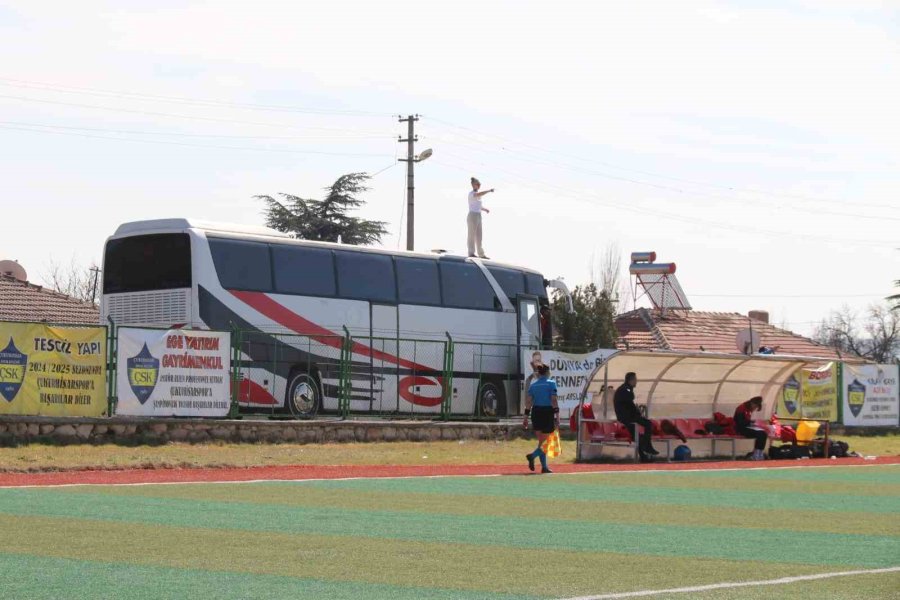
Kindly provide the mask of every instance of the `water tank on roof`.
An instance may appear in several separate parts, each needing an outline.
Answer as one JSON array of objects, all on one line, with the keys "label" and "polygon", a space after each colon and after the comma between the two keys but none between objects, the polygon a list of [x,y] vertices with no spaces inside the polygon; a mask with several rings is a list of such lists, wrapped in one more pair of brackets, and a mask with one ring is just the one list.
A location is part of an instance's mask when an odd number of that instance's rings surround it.
[{"label": "water tank on roof", "polygon": [[2,260],[0,263],[0,274],[11,277],[23,282],[27,281],[27,274],[25,270],[17,261],[11,260]]}]

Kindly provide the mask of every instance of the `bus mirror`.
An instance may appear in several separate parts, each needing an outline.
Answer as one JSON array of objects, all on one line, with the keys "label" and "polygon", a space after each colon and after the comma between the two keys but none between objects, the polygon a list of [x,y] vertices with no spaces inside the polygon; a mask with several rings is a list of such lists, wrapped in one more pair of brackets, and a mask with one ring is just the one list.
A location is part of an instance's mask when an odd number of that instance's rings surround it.
[{"label": "bus mirror", "polygon": [[570,314],[575,314],[575,310],[570,290],[561,278],[555,279],[547,282],[547,286],[560,291],[565,297],[567,305],[567,312]]}]

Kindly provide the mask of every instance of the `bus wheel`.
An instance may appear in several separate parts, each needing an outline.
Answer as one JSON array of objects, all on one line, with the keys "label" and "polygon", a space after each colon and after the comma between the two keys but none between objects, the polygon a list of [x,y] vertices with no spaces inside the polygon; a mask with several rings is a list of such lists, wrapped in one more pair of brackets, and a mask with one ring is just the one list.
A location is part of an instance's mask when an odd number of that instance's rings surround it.
[{"label": "bus wheel", "polygon": [[306,372],[300,372],[292,375],[287,391],[286,404],[291,415],[300,418],[310,418],[316,415],[321,405],[321,388],[314,373]]},{"label": "bus wheel", "polygon": [[484,382],[480,389],[478,397],[479,406],[481,415],[487,417],[502,417],[506,416],[506,403],[505,394],[502,385],[498,382],[489,380]]}]

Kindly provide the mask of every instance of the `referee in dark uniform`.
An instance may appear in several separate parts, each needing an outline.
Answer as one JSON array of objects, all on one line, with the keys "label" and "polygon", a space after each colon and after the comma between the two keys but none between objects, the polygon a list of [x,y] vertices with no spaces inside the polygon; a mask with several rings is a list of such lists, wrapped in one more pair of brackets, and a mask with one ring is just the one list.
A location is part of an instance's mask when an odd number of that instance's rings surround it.
[{"label": "referee in dark uniform", "polygon": [[547,458],[542,446],[547,437],[559,427],[559,418],[558,395],[556,382],[549,378],[549,367],[545,364],[539,364],[536,369],[538,378],[529,386],[524,414],[523,428],[528,426],[529,415],[532,422],[532,427],[538,438],[538,444],[536,449],[526,456],[530,470],[535,471],[534,463],[535,459],[539,458],[542,468],[541,473],[552,473],[547,464]]},{"label": "referee in dark uniform", "polygon": [[[650,420],[643,417],[635,404],[634,388],[638,382],[635,372],[626,373],[625,381],[616,391],[614,397],[614,408],[617,420],[625,425],[631,433],[633,440],[638,440],[638,451],[642,462],[650,462],[653,456],[660,454],[653,448],[651,439],[652,431],[652,424]],[[644,429],[639,435],[639,426]]]}]

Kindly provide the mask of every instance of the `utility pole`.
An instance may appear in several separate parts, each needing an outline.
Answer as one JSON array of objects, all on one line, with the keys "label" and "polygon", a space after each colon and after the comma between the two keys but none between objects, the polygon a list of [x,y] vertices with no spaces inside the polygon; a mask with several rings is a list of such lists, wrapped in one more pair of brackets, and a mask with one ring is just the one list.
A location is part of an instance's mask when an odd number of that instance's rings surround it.
[{"label": "utility pole", "polygon": [[407,142],[407,158],[399,160],[407,163],[407,222],[406,249],[410,251],[414,250],[414,165],[417,160],[414,145],[417,140],[414,131],[414,123],[419,120],[417,115],[410,115],[405,118],[398,118],[398,122],[406,122],[408,126],[407,135],[405,139],[400,137],[399,142]]},{"label": "utility pole", "polygon": [[92,290],[91,299],[91,303],[94,304],[96,303],[96,295],[100,273],[100,269],[96,265],[92,265],[90,269],[89,269],[93,276]]}]

